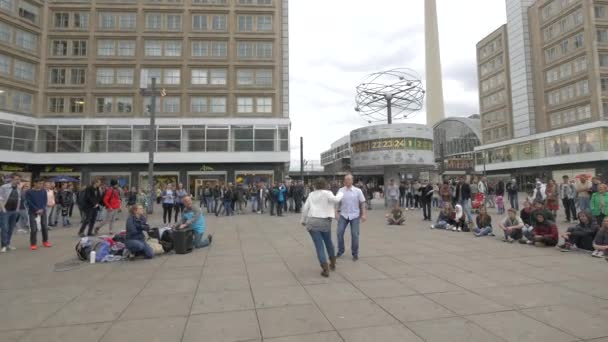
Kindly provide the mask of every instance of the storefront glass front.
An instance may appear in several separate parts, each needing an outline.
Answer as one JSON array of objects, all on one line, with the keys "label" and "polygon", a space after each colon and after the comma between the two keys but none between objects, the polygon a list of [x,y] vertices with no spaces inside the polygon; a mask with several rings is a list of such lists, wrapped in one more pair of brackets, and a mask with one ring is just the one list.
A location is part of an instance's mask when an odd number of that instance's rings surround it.
[{"label": "storefront glass front", "polygon": [[[154,189],[159,188],[164,189],[168,184],[172,184],[174,186],[178,184],[179,178],[179,172],[158,172],[160,173],[155,173],[153,178],[154,182],[153,187]],[[146,172],[142,172],[144,173],[140,173],[139,180],[139,184],[140,188],[147,190],[148,188],[148,176]]]},{"label": "storefront glass front", "polygon": [[242,184],[246,186],[254,185],[259,182],[262,182],[266,184],[272,184],[274,181],[274,175],[273,171],[235,171],[235,184]]},{"label": "storefront glass front", "polygon": [[130,188],[132,186],[131,181],[131,175],[128,173],[91,173],[90,178],[92,183],[97,180],[101,180],[102,184],[109,185],[112,180],[116,180],[121,188],[128,187]]}]

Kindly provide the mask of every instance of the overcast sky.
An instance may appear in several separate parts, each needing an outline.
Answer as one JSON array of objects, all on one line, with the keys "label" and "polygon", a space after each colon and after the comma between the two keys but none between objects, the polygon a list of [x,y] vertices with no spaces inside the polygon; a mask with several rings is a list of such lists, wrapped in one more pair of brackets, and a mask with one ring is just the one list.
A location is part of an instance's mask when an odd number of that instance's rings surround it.
[{"label": "overcast sky", "polygon": [[[355,129],[369,124],[354,111],[355,88],[367,74],[397,67],[406,67],[415,70],[424,81],[424,0],[291,0],[289,9],[290,49],[290,103],[292,164],[299,160],[299,137],[304,136],[305,160],[319,160],[321,152],[329,149],[331,143]],[[478,96],[476,66],[476,42],[506,22],[505,0],[437,0],[445,109],[446,116],[466,116],[478,113]],[[425,123],[424,109],[405,122]]]}]

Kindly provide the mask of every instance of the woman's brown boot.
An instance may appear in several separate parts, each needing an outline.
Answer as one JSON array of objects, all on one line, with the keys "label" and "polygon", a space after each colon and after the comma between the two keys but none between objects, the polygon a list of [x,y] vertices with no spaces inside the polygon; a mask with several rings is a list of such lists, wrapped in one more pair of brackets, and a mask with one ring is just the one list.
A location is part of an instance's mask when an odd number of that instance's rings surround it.
[{"label": "woman's brown boot", "polygon": [[330,269],[333,271],[335,271],[336,267],[336,257],[330,257]]},{"label": "woman's brown boot", "polygon": [[321,274],[324,277],[329,277],[329,265],[326,263],[322,264],[321,265],[321,266],[323,270]]}]

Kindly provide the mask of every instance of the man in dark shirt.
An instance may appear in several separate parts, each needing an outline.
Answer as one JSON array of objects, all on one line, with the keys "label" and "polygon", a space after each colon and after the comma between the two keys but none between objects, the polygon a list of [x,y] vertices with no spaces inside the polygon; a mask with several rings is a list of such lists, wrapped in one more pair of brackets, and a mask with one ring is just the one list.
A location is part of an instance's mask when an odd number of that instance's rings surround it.
[{"label": "man in dark shirt", "polygon": [[21,200],[20,185],[20,176],[17,174],[12,174],[10,183],[5,184],[0,187],[0,207],[1,241],[1,246],[0,253],[4,253],[10,250],[14,250],[15,248],[11,246],[11,241],[13,233],[19,213],[19,209]]},{"label": "man in dark shirt", "polygon": [[88,224],[88,229],[87,236],[94,236],[93,230],[96,220],[100,202],[101,202],[101,193],[99,189],[101,185],[101,180],[97,179],[94,183],[90,185],[85,189],[84,198],[82,202],[85,216],[79,231],[79,236],[83,237],[85,228]]},{"label": "man in dark shirt", "polygon": [[34,188],[30,190],[26,193],[26,198],[30,227],[30,250],[37,250],[37,232],[40,228],[43,238],[43,246],[48,248],[52,246],[48,240],[48,231],[46,210],[47,206],[47,191],[44,187],[44,180],[39,179],[34,182]]},{"label": "man in dark shirt", "polygon": [[422,187],[421,188],[421,200],[423,212],[424,220],[432,221],[431,220],[431,204],[433,193],[433,187],[431,183],[425,180]]}]

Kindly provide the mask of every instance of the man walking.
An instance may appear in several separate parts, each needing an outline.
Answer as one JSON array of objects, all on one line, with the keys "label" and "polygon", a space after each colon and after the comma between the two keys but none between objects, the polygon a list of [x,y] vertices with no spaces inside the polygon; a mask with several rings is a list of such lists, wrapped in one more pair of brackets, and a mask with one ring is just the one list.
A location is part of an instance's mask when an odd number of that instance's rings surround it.
[{"label": "man walking", "polygon": [[351,249],[353,260],[357,262],[359,253],[359,245],[360,223],[365,223],[367,218],[366,214],[365,197],[360,189],[353,186],[353,176],[349,174],[344,179],[344,186],[338,190],[344,195],[340,203],[339,209],[336,214],[338,221],[338,229],[337,233],[338,241],[338,252],[337,257],[343,256],[345,250],[344,235],[347,226],[350,224],[351,236]]},{"label": "man walking", "polygon": [[426,180],[424,180],[423,183],[421,196],[421,200],[423,212],[423,220],[431,221],[431,213],[432,207],[431,209],[432,200],[434,189],[432,184]]},{"label": "man walking", "polygon": [[0,253],[4,253],[8,250],[16,250],[11,244],[12,235],[19,215],[19,210],[21,202],[20,176],[16,174],[12,174],[10,183],[5,184],[0,187],[0,218],[1,240],[1,246]]},{"label": "man walking", "polygon": [[81,194],[82,197],[78,204],[82,207],[84,213],[84,217],[79,231],[79,236],[83,238],[85,228],[88,224],[88,229],[87,236],[93,236],[93,230],[96,220],[101,200],[101,195],[99,189],[101,185],[101,180],[97,179],[94,183],[86,187],[84,194]]},{"label": "man walking", "polygon": [[118,211],[121,207],[121,203],[120,194],[118,188],[118,182],[113,178],[110,183],[110,187],[106,191],[103,197],[103,202],[106,209],[106,213],[104,221],[95,229],[95,235],[99,232],[104,225],[109,224],[109,234],[113,236],[113,227]]},{"label": "man walking", "polygon": [[569,224],[571,220],[576,220],[577,216],[576,211],[576,207],[574,201],[576,194],[576,190],[574,186],[570,181],[569,176],[565,175],[562,178],[564,183],[560,184],[559,191],[560,197],[562,200],[563,205],[566,216],[566,220]]},{"label": "man walking", "polygon": [[41,180],[36,180],[34,184],[34,188],[27,192],[26,197],[29,218],[30,226],[30,250],[37,250],[37,233],[39,228],[41,232],[43,240],[43,246],[48,248],[52,246],[48,239],[48,231],[46,210],[48,202],[47,195],[47,191],[44,187],[44,182]]}]

